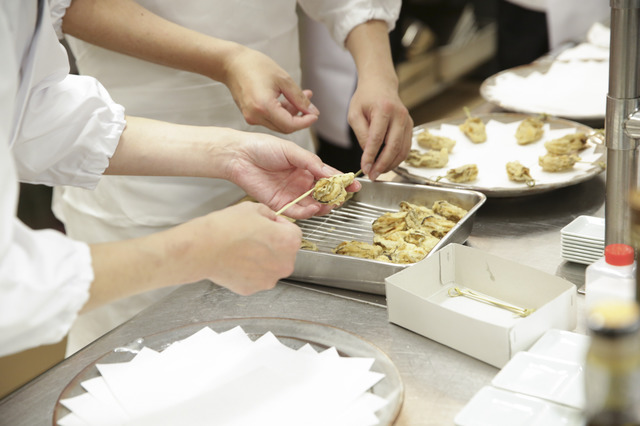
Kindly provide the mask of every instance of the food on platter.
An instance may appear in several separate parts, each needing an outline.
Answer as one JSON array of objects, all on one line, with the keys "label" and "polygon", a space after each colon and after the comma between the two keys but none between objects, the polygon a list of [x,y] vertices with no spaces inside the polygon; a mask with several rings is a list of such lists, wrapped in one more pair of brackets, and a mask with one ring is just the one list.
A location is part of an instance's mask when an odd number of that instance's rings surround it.
[{"label": "food on platter", "polygon": [[541,157],[540,155],[538,163],[544,171],[549,172],[562,172],[571,170],[577,162],[581,160],[579,156],[575,154],[555,154],[549,152]]},{"label": "food on platter", "polygon": [[448,170],[445,176],[445,178],[451,182],[458,183],[465,183],[470,182],[476,180],[478,173],[478,168],[476,164],[467,164],[462,166]]},{"label": "food on platter", "polygon": [[434,150],[440,150],[445,147],[449,153],[452,152],[453,148],[457,142],[449,137],[434,135],[426,129],[416,135],[416,141],[420,147],[427,149]]},{"label": "food on platter", "polygon": [[449,160],[449,151],[444,147],[439,150],[431,150],[427,151],[411,150],[408,155],[406,162],[415,167],[434,168],[442,168],[446,166]]},{"label": "food on platter", "polygon": [[530,168],[523,166],[519,161],[511,161],[506,164],[506,170],[509,180],[516,182],[520,182],[525,183],[530,186],[535,185],[535,182],[530,173]]},{"label": "food on platter", "polygon": [[541,139],[544,133],[544,122],[542,118],[534,117],[528,117],[522,121],[516,130],[515,136],[518,144],[523,145],[535,142]]}]

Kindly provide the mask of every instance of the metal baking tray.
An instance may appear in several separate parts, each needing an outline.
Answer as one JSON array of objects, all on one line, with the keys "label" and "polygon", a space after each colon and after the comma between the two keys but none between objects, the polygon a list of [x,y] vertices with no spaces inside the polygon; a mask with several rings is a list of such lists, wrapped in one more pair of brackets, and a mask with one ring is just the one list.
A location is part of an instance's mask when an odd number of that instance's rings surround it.
[{"label": "metal baking tray", "polygon": [[372,222],[386,212],[394,212],[399,210],[399,202],[404,201],[430,207],[436,200],[445,200],[469,211],[441,240],[432,250],[430,255],[451,242],[462,244],[466,241],[471,231],[475,213],[486,200],[486,196],[479,191],[437,187],[415,184],[388,182],[372,182],[367,179],[358,179],[363,188],[339,208],[335,209],[328,215],[302,220],[296,222],[303,232],[303,238],[315,243],[319,251],[299,250],[293,274],[287,279],[303,282],[382,295],[385,295],[385,278],[411,265],[412,264],[396,264],[335,254],[330,251],[342,241],[356,240],[373,243]]}]

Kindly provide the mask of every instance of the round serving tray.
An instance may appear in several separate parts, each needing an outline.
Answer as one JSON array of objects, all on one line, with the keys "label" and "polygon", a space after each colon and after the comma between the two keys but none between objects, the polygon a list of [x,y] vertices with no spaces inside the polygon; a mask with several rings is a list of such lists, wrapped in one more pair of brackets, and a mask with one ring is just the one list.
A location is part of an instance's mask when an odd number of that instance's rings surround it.
[{"label": "round serving tray", "polygon": [[399,372],[389,357],[373,344],[354,334],[333,326],[297,319],[262,317],[247,317],[245,318],[231,318],[191,324],[140,338],[122,347],[115,348],[97,359],[75,376],[60,394],[54,410],[53,425],[57,426],[59,420],[69,414],[69,410],[61,404],[60,400],[76,396],[85,393],[80,384],[86,380],[100,376],[96,364],[116,363],[130,361],[144,346],[160,352],[177,341],[185,339],[206,326],[217,332],[224,332],[239,325],[253,341],[269,331],[276,336],[281,343],[295,350],[309,343],[317,352],[334,346],[341,356],[374,358],[374,362],[370,370],[381,373],[386,376],[371,388],[371,392],[387,400],[387,405],[377,412],[381,425],[392,425],[400,412],[404,395],[404,388]]},{"label": "round serving tray", "polygon": [[[515,129],[523,119],[537,115],[513,113],[491,113],[477,116],[487,125],[487,142],[475,144],[468,140],[457,128],[465,119],[444,119],[416,126],[413,131],[412,149],[425,150],[416,143],[416,135],[427,129],[434,134],[451,137],[457,142],[449,157],[449,164],[441,169],[413,167],[404,162],[395,169],[396,173],[413,182],[450,188],[474,190],[484,193],[488,197],[511,197],[531,195],[577,184],[592,178],[603,171],[606,154],[606,148],[598,137],[590,137],[590,147],[578,154],[589,161],[576,164],[571,171],[555,173],[544,172],[538,164],[538,157],[546,153],[545,142],[565,134],[580,132],[594,134],[594,129],[581,123],[554,117],[548,117],[545,132],[541,140],[527,145],[518,145],[515,138]],[[477,164],[479,171],[478,180],[467,183],[454,183],[441,178],[450,169],[471,163]],[[505,169],[507,161],[517,161],[530,168],[531,174],[536,182],[534,186],[513,182],[508,179]]]}]

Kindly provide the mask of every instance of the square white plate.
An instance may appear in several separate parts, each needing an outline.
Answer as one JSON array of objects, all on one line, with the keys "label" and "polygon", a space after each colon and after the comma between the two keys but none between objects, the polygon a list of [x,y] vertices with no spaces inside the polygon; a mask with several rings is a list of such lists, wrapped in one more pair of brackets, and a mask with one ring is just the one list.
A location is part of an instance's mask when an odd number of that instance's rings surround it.
[{"label": "square white plate", "polygon": [[584,408],[585,403],[583,366],[578,363],[555,359],[529,352],[518,352],[493,379],[492,385],[499,388],[540,398],[553,402],[569,406],[580,410]]},{"label": "square white plate", "polygon": [[554,425],[573,426],[584,425],[580,410],[560,405],[534,397],[510,392],[490,386],[486,386],[474,395],[470,402],[453,418],[456,426],[545,426]]},{"label": "square white plate", "polygon": [[590,337],[586,335],[563,330],[551,329],[544,334],[529,350],[528,352],[557,359],[580,364],[584,364],[586,355],[590,342]]},{"label": "square white plate", "polygon": [[561,229],[561,235],[573,236],[576,237],[596,241],[604,241],[605,233],[605,219],[591,216],[581,215],[575,219],[570,223]]}]

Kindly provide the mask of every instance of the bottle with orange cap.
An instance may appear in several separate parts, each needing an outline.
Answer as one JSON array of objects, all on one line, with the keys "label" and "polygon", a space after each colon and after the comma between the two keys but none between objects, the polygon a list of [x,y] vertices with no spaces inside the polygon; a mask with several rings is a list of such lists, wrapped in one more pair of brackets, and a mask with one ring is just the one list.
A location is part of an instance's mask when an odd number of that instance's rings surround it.
[{"label": "bottle with orange cap", "polygon": [[585,275],[585,303],[587,312],[591,311],[595,305],[601,302],[614,301],[635,301],[635,275],[636,263],[634,259],[634,249],[630,246],[626,244],[611,244],[606,246],[603,257],[586,268]]}]

